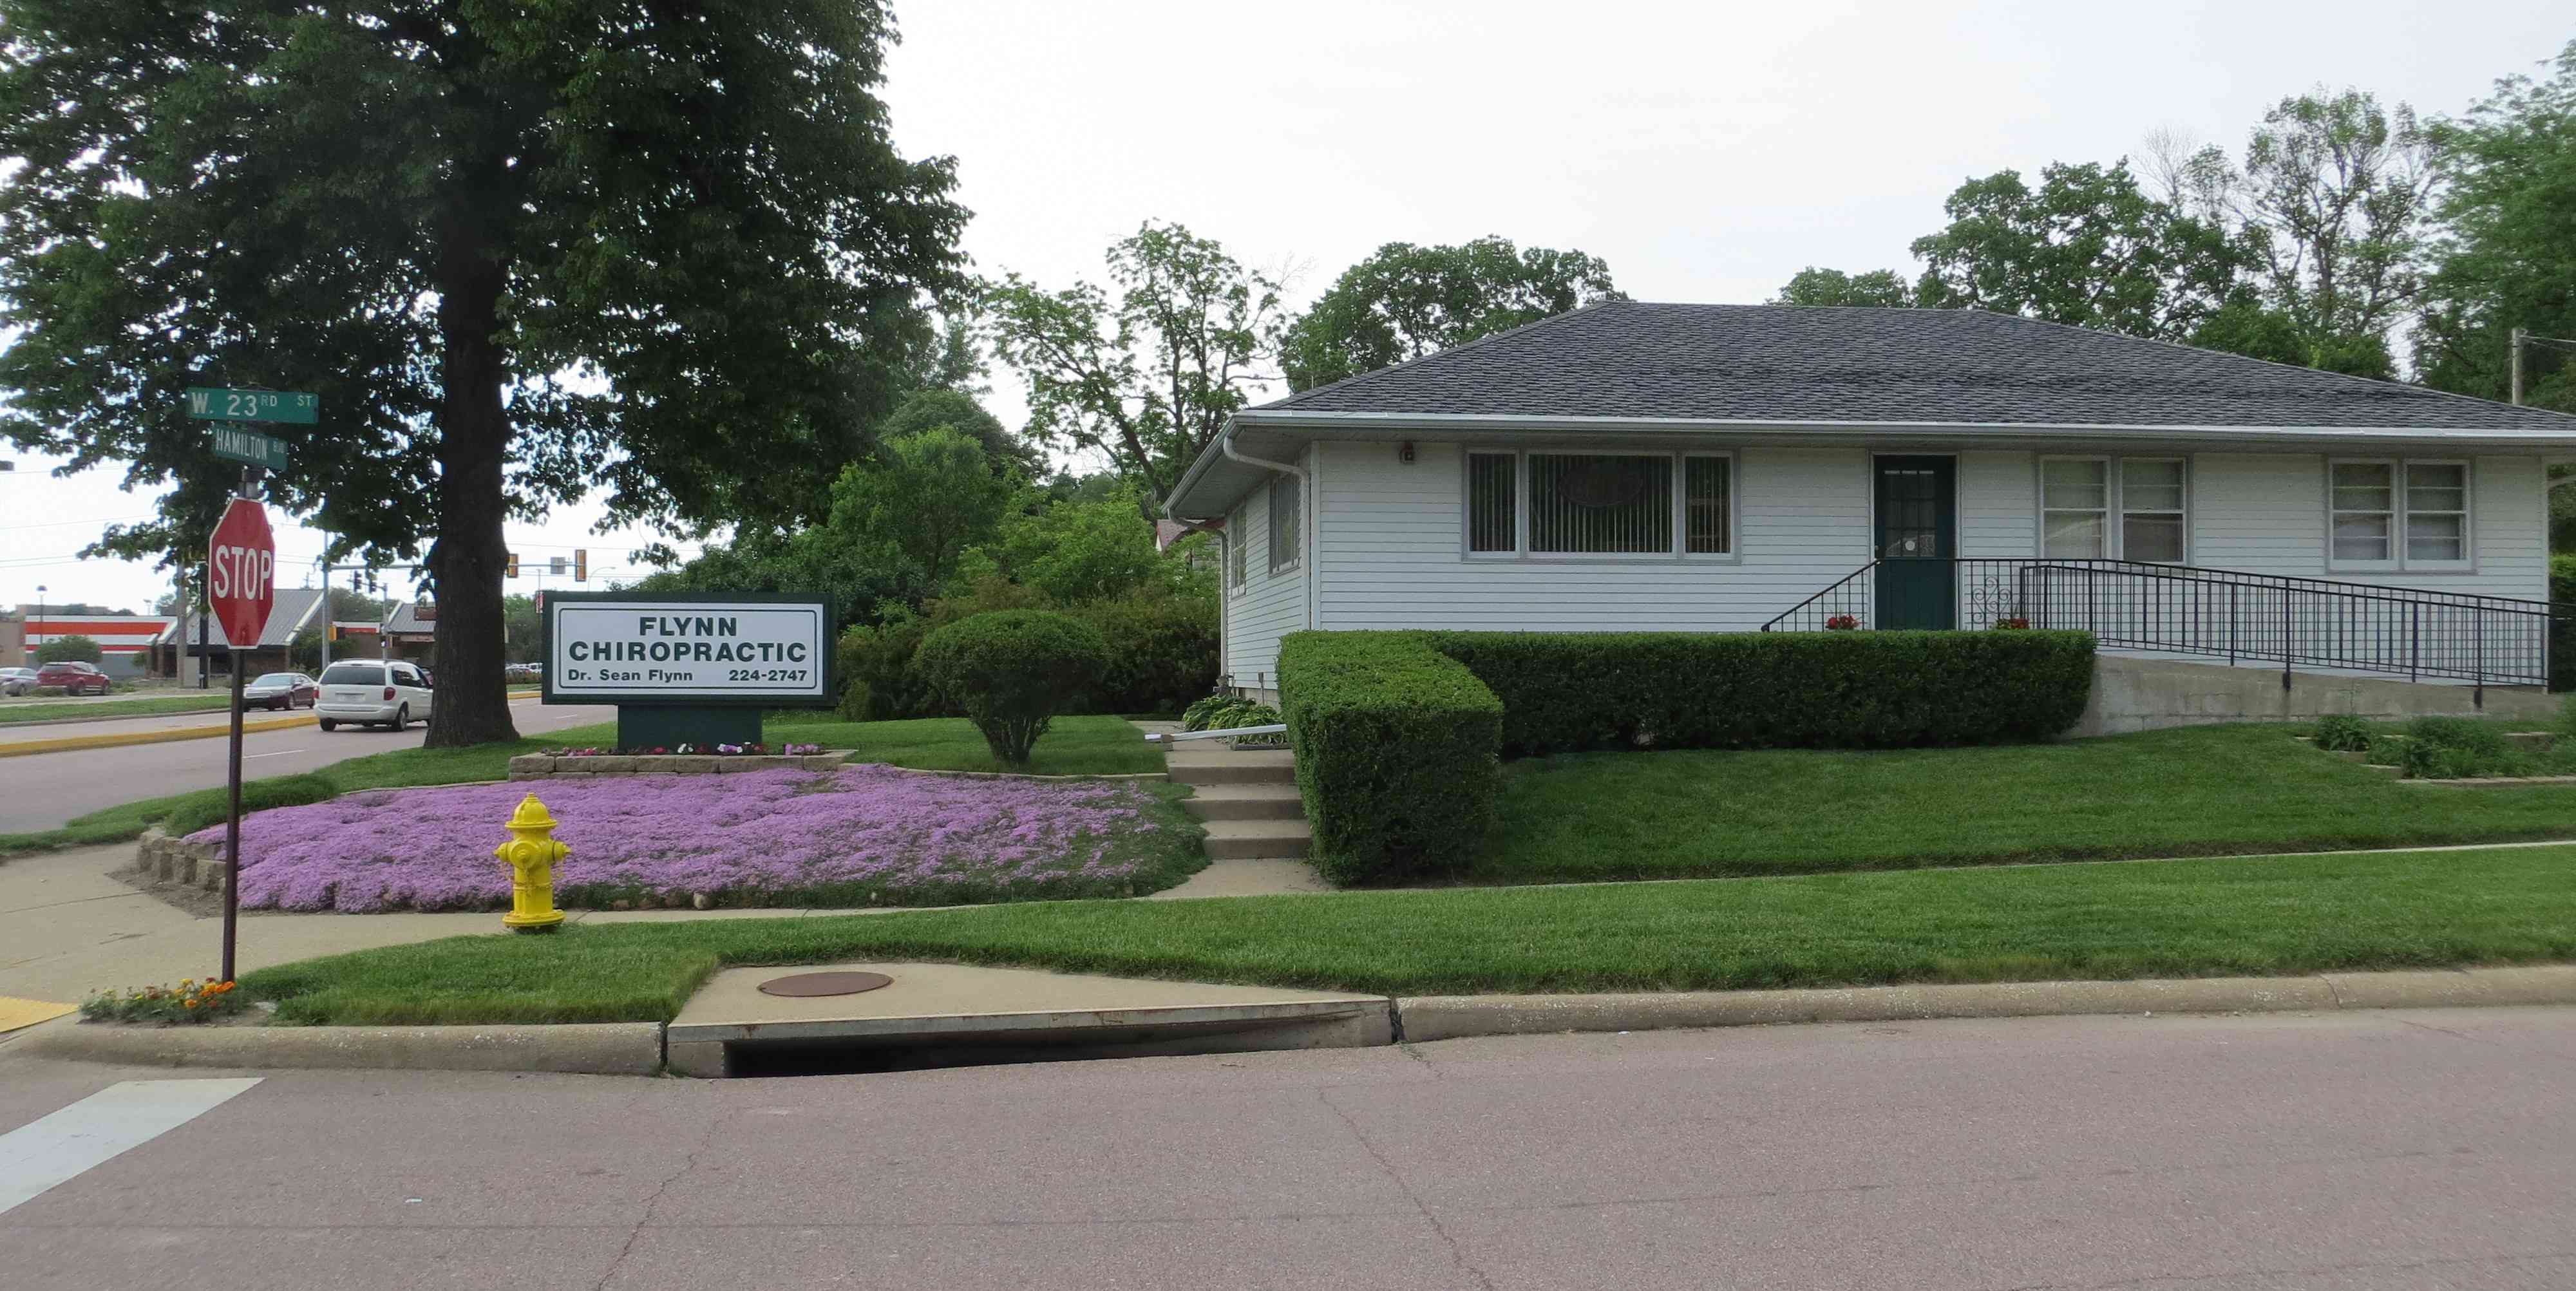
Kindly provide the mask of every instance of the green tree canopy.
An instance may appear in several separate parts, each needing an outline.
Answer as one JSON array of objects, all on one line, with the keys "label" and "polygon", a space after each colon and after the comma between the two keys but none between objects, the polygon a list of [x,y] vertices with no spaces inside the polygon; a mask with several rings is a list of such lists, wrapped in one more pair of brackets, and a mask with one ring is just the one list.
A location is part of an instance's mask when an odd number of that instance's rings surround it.
[{"label": "green tree canopy", "polygon": [[[2576,41],[2556,57],[2548,78],[2507,77],[2464,117],[2432,126],[2447,183],[2438,208],[2445,232],[2436,245],[2426,304],[2416,331],[2416,363],[2427,385],[2495,399],[2508,393],[2508,333],[2518,326],[2537,336],[2576,341]],[[2576,349],[2542,342],[2526,349],[2527,402],[2576,413]],[[2552,496],[2576,498],[2576,489],[2559,489]]]},{"label": "green tree canopy", "polygon": [[1283,335],[1282,365],[1291,389],[1300,391],[1409,360],[1606,299],[1620,299],[1605,261],[1581,252],[1539,248],[1519,249],[1507,238],[1492,235],[1461,245],[1422,246],[1390,242],[1345,272]]},{"label": "green tree canopy", "polygon": [[1911,250],[1928,265],[1915,291],[1920,306],[1979,308],[2154,338],[2183,339],[2237,295],[2244,251],[2223,229],[2146,195],[2124,162],[2112,165],[2051,163],[2035,189],[2012,170],[1966,182],[1944,202],[1950,225],[1913,243]]},{"label": "green tree canopy", "polygon": [[174,557],[212,524],[234,472],[211,461],[181,407],[187,385],[257,385],[319,393],[323,424],[300,438],[272,499],[335,534],[334,552],[400,558],[428,547],[443,687],[428,740],[450,746],[512,735],[502,678],[502,521],[604,487],[611,518],[701,527],[745,515],[815,516],[930,337],[927,300],[958,280],[952,164],[898,156],[877,91],[891,20],[876,0],[559,0],[511,5],[475,0],[125,0],[0,0],[0,155],[24,160],[0,191],[0,294],[18,338],[0,363],[7,438],[87,467],[115,459],[134,487],[177,483],[156,523],[108,532],[102,551]]},{"label": "green tree canopy", "polygon": [[1832,306],[1907,307],[1915,304],[1911,286],[1896,270],[1880,270],[1855,274],[1810,266],[1797,273],[1769,303],[1783,305]]},{"label": "green tree canopy", "polygon": [[1158,498],[1168,495],[1180,472],[1215,436],[1231,413],[1250,402],[1252,391],[1271,380],[1281,327],[1279,286],[1273,279],[1244,267],[1216,243],[1173,223],[1150,222],[1108,250],[1109,288],[1086,282],[1051,291],[1014,273],[988,285],[983,299],[995,351],[1022,373],[1030,392],[1029,436],[1044,447],[1099,451]]},{"label": "green tree canopy", "polygon": [[996,477],[976,439],[944,424],[883,442],[874,461],[849,468],[833,486],[830,526],[834,539],[879,569],[892,571],[902,600],[914,605],[942,590],[963,550],[990,537],[1019,485],[1017,476]]},{"label": "green tree canopy", "polygon": [[966,391],[947,387],[930,387],[909,393],[875,431],[880,442],[915,434],[936,427],[947,427],[966,434],[979,444],[992,470],[1001,474],[1015,469],[1026,478],[1040,478],[1047,472],[1044,454],[1022,437],[1012,432]]},{"label": "green tree canopy", "polygon": [[34,659],[39,664],[76,661],[97,664],[103,662],[103,649],[97,641],[85,635],[68,635],[50,639],[37,646],[33,652]]},{"label": "green tree canopy", "polygon": [[1140,515],[1139,497],[1124,490],[1102,500],[1057,502],[1010,520],[994,545],[1002,570],[1012,581],[1035,589],[1058,605],[1115,598],[1151,586],[1175,584],[1176,572],[1186,568],[1157,549],[1154,524]]}]

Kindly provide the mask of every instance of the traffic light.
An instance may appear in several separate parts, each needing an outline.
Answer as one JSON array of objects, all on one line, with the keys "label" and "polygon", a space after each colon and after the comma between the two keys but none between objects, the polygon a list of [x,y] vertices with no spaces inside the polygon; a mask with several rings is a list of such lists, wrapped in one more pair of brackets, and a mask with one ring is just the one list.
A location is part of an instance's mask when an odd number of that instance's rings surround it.
[{"label": "traffic light", "polygon": [[519,577],[519,556],[515,553],[509,553],[506,560],[505,577],[509,579],[515,579]]},{"label": "traffic light", "polygon": [[587,575],[587,554],[586,549],[577,549],[574,554],[573,576],[576,581],[586,581]]}]

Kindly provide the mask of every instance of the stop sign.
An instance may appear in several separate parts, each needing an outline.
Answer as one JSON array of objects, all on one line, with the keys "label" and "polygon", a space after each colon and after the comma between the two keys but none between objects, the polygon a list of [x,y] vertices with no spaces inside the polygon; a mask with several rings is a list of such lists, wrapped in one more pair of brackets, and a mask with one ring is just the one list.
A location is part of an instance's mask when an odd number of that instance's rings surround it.
[{"label": "stop sign", "polygon": [[242,649],[255,648],[273,607],[275,553],[272,533],[261,502],[237,497],[231,501],[210,540],[208,591],[213,613],[230,646]]}]

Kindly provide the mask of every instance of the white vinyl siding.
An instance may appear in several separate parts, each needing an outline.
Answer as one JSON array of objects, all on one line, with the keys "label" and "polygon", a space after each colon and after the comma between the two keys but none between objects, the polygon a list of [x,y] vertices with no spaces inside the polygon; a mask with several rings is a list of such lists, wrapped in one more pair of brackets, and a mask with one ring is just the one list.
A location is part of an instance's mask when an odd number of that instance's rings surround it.
[{"label": "white vinyl siding", "polygon": [[[1309,569],[1297,553],[1283,553],[1285,559],[1273,559],[1272,535],[1283,530],[1303,547],[1311,550],[1311,536],[1305,533],[1313,511],[1274,527],[1270,500],[1281,492],[1266,486],[1253,489],[1229,524],[1248,575],[1239,594],[1228,596],[1224,672],[1239,687],[1275,690],[1279,638],[1307,627]],[[1293,487],[1283,492],[1293,499],[1302,491]],[[1315,458],[1311,452],[1302,460],[1310,464]]]},{"label": "white vinyl siding", "polygon": [[[1447,626],[1471,630],[1655,630],[1746,631],[1868,562],[1869,464],[1862,448],[1685,448],[1726,462],[1732,530],[1728,554],[1523,558],[1474,552],[1467,519],[1469,449],[1457,444],[1416,443],[1416,461],[1404,464],[1393,444],[1335,442],[1319,445],[1315,550],[1317,626],[1330,630]],[[2026,494],[2028,457],[2020,457]]]},{"label": "white vinyl siding", "polygon": [[[1735,524],[1733,559],[1519,559],[1471,551],[1466,520],[1469,449],[1456,444],[1417,443],[1417,460],[1404,464],[1393,444],[1334,442],[1317,447],[1313,526],[1315,626],[1327,629],[1443,627],[1467,630],[1642,630],[1749,631],[1869,562],[1870,453],[1863,447],[1743,447],[1730,458]],[[2361,577],[2327,570],[2325,458],[2317,454],[2195,451],[2184,473],[2183,549],[2191,566],[2298,577],[2328,577],[2546,599],[2546,541],[2538,457],[2482,457],[2472,462],[2474,569],[2412,580],[2404,570]],[[2042,546],[2039,453],[1976,449],[1957,454],[1960,555],[2029,558]],[[2185,461],[2184,452],[2148,450],[2112,460]],[[2112,499],[2111,518],[2162,515],[2155,507],[2124,510]],[[1248,662],[1260,649],[1248,644],[1234,671],[1276,666]],[[2170,472],[2141,472],[2141,486],[2170,479]]]}]

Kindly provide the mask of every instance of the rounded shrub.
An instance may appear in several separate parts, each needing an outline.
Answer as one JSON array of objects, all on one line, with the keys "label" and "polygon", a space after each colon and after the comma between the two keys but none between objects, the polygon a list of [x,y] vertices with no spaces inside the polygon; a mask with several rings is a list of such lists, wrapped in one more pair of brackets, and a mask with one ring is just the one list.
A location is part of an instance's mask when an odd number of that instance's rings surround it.
[{"label": "rounded shrub", "polygon": [[958,706],[985,737],[994,757],[1006,765],[1025,766],[1035,741],[1045,733],[1052,716],[1073,706],[1107,669],[1108,647],[1099,629],[1067,614],[1037,610],[1005,610],[975,615],[932,631],[922,643],[913,661],[921,676],[944,697]]}]

